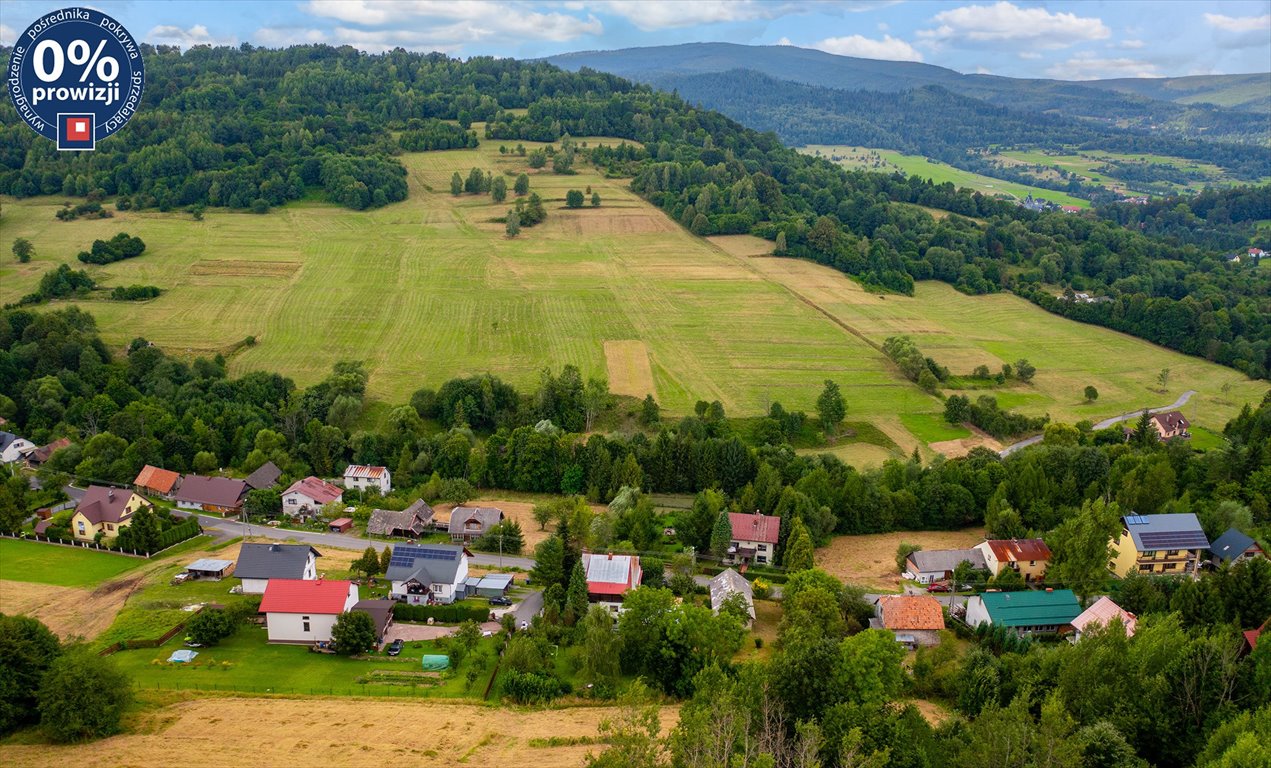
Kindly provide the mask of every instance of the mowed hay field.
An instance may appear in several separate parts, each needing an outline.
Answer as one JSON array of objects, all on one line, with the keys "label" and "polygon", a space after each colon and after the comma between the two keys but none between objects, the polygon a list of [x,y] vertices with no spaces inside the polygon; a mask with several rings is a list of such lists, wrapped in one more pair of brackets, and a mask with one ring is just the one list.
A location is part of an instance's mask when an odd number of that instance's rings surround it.
[{"label": "mowed hay field", "polygon": [[[232,373],[278,371],[305,387],[323,378],[337,360],[359,359],[368,364],[371,397],[393,404],[405,402],[414,390],[486,370],[522,387],[533,387],[544,367],[579,366],[584,376],[607,376],[616,391],[638,397],[652,392],[668,416],[687,414],[698,400],[720,400],[731,416],[762,414],[773,401],[812,413],[825,378],[842,386],[851,420],[874,422],[906,452],[929,441],[902,425],[900,414],[939,414],[941,402],[903,380],[876,347],[892,333],[910,333],[928,354],[958,372],[1028,357],[1040,371],[1032,387],[1014,387],[1001,396],[1002,405],[1076,421],[1169,402],[1188,387],[1202,392],[1186,415],[1199,425],[1218,429],[1245,402],[1258,400],[1263,388],[1232,371],[1101,329],[1069,322],[1010,296],[966,297],[943,285],[923,284],[914,298],[868,294],[842,274],[816,264],[767,256],[767,242],[746,236],[697,239],[631,192],[626,179],[605,179],[585,164],[568,177],[528,169],[524,158],[499,154],[497,141],[472,149],[402,155],[412,192],[408,201],[361,213],[314,202],[299,202],[263,215],[210,210],[200,223],[184,213],[123,212],[108,220],[56,221],[62,197],[3,201],[3,238],[31,238],[38,254],[29,265],[0,259],[0,302],[13,301],[32,290],[43,272],[63,261],[81,268],[73,254],[122,230],[145,239],[148,251],[138,258],[89,270],[102,285],[154,284],[166,290],[159,299],[138,303],[82,301],[117,349],[140,335],[181,357],[227,353]],[[527,170],[549,213],[547,221],[510,240],[497,220],[511,205],[491,203],[489,196],[450,196],[449,179],[474,167],[512,175]],[[601,208],[564,209],[565,191],[590,187],[602,196]],[[1152,392],[1159,369],[1172,369],[1170,393]],[[1100,389],[1099,402],[1086,406],[1079,393],[1089,383]],[[1225,403],[1216,398],[1225,382],[1234,383]],[[239,346],[250,335],[258,344]]]},{"label": "mowed hay field", "polygon": [[898,591],[902,581],[896,567],[895,558],[898,546],[903,542],[918,544],[925,550],[970,548],[984,540],[984,528],[968,528],[956,531],[932,531],[900,532],[834,537],[829,545],[815,551],[815,563],[817,567],[851,584],[868,588],[889,591]]},{"label": "mowed hay field", "polygon": [[73,638],[91,640],[110,627],[131,592],[133,583],[106,584],[96,590],[8,580],[0,580],[0,613],[11,615],[23,614],[36,617],[64,641]]},{"label": "mowed hay field", "polygon": [[[553,737],[568,739],[595,738],[601,720],[618,716],[617,708],[579,707],[554,710],[513,710],[427,700],[408,701],[257,698],[199,699],[177,703],[138,715],[138,721],[128,734],[75,746],[21,745],[0,746],[0,763],[16,768],[56,765],[164,768],[191,764],[197,754],[197,764],[279,766],[305,763],[328,766],[454,766],[457,762],[473,768],[511,768],[525,766],[582,766],[588,753],[601,752],[605,745],[576,744],[557,747],[534,747],[530,739]],[[663,734],[674,726],[679,708],[667,706],[660,711]]]}]

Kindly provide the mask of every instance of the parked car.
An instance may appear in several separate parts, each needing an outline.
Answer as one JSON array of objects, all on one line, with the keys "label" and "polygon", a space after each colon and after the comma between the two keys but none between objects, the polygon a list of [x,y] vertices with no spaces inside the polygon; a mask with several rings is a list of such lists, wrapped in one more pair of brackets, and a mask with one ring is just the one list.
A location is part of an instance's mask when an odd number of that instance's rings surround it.
[{"label": "parked car", "polygon": [[394,640],[387,648],[387,654],[390,656],[396,656],[400,654],[404,646],[403,640],[399,638]]},{"label": "parked car", "polygon": [[513,601],[510,598],[502,596],[489,597],[489,604],[501,606],[511,606]]},{"label": "parked car", "polygon": [[933,583],[927,587],[927,593],[946,593],[951,591],[951,587],[947,584],[943,583]]}]

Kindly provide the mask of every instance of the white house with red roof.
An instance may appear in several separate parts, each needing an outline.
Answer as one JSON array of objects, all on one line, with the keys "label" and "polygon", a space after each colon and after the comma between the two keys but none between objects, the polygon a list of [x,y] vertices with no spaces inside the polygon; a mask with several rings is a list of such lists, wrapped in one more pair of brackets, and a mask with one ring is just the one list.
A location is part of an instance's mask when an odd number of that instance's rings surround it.
[{"label": "white house with red roof", "polygon": [[620,611],[624,594],[640,585],[642,574],[639,556],[592,553],[583,552],[582,563],[586,578],[589,601],[608,607],[612,611]]},{"label": "white house with red roof", "polygon": [[259,610],[266,615],[268,642],[304,644],[331,641],[333,628],[339,615],[350,610],[359,601],[358,586],[347,580],[332,580],[278,579],[269,579]]},{"label": "white house with red roof", "polygon": [[780,531],[780,517],[764,515],[757,512],[753,514],[737,513],[730,513],[729,518],[732,529],[732,536],[725,560],[731,564],[747,563],[768,564],[775,562],[775,553]]},{"label": "white house with red roof", "polygon": [[1098,627],[1106,626],[1115,621],[1120,621],[1127,637],[1134,636],[1137,620],[1135,615],[1124,610],[1108,597],[1104,595],[1070,622],[1076,632],[1070,637],[1071,642],[1077,642],[1087,633]]},{"label": "white house with red roof", "polygon": [[355,465],[349,465],[345,470],[343,477],[344,487],[348,489],[369,490],[378,490],[382,495],[386,495],[392,490],[390,473],[387,467],[379,466]]},{"label": "white house with red roof", "polygon": [[341,501],[343,491],[340,487],[313,476],[309,476],[294,483],[282,493],[283,514],[294,517],[316,514],[327,504]]}]

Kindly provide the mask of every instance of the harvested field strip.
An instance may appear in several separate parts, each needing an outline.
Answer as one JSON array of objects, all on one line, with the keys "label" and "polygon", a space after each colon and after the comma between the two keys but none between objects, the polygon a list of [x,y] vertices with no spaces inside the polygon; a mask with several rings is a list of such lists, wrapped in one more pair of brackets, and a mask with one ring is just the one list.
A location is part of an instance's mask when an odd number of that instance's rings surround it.
[{"label": "harvested field strip", "polygon": [[635,340],[626,341],[604,341],[604,348],[609,380],[609,388],[612,393],[640,398],[650,394],[657,396],[647,349],[643,341]]},{"label": "harvested field strip", "polygon": [[286,277],[292,275],[301,268],[302,264],[298,262],[269,261],[227,260],[203,260],[194,263],[190,268],[191,274],[204,275],[238,276],[253,277]]},{"label": "harvested field strip", "polygon": [[129,593],[127,589],[107,591],[5,580],[0,580],[0,614],[25,614],[37,617],[64,641],[72,638],[93,639],[109,627],[122,607]]},{"label": "harvested field strip", "polygon": [[872,589],[899,590],[901,580],[895,561],[896,548],[903,542],[918,544],[925,550],[970,548],[984,539],[984,528],[970,528],[957,531],[935,531],[899,532],[835,537],[827,547],[816,550],[815,561],[817,566],[847,582]]}]

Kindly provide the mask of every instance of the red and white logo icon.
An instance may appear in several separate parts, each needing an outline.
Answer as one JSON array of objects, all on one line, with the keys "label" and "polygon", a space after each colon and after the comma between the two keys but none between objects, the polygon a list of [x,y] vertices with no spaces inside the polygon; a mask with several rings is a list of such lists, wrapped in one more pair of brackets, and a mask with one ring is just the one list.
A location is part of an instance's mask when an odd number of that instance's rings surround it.
[{"label": "red and white logo icon", "polygon": [[58,114],[58,148],[62,150],[93,150],[95,146],[94,118],[93,114],[68,113]]},{"label": "red and white logo icon", "polygon": [[67,124],[65,134],[67,139],[73,141],[85,141],[90,139],[91,123],[89,119],[81,117],[71,117],[66,119]]}]

